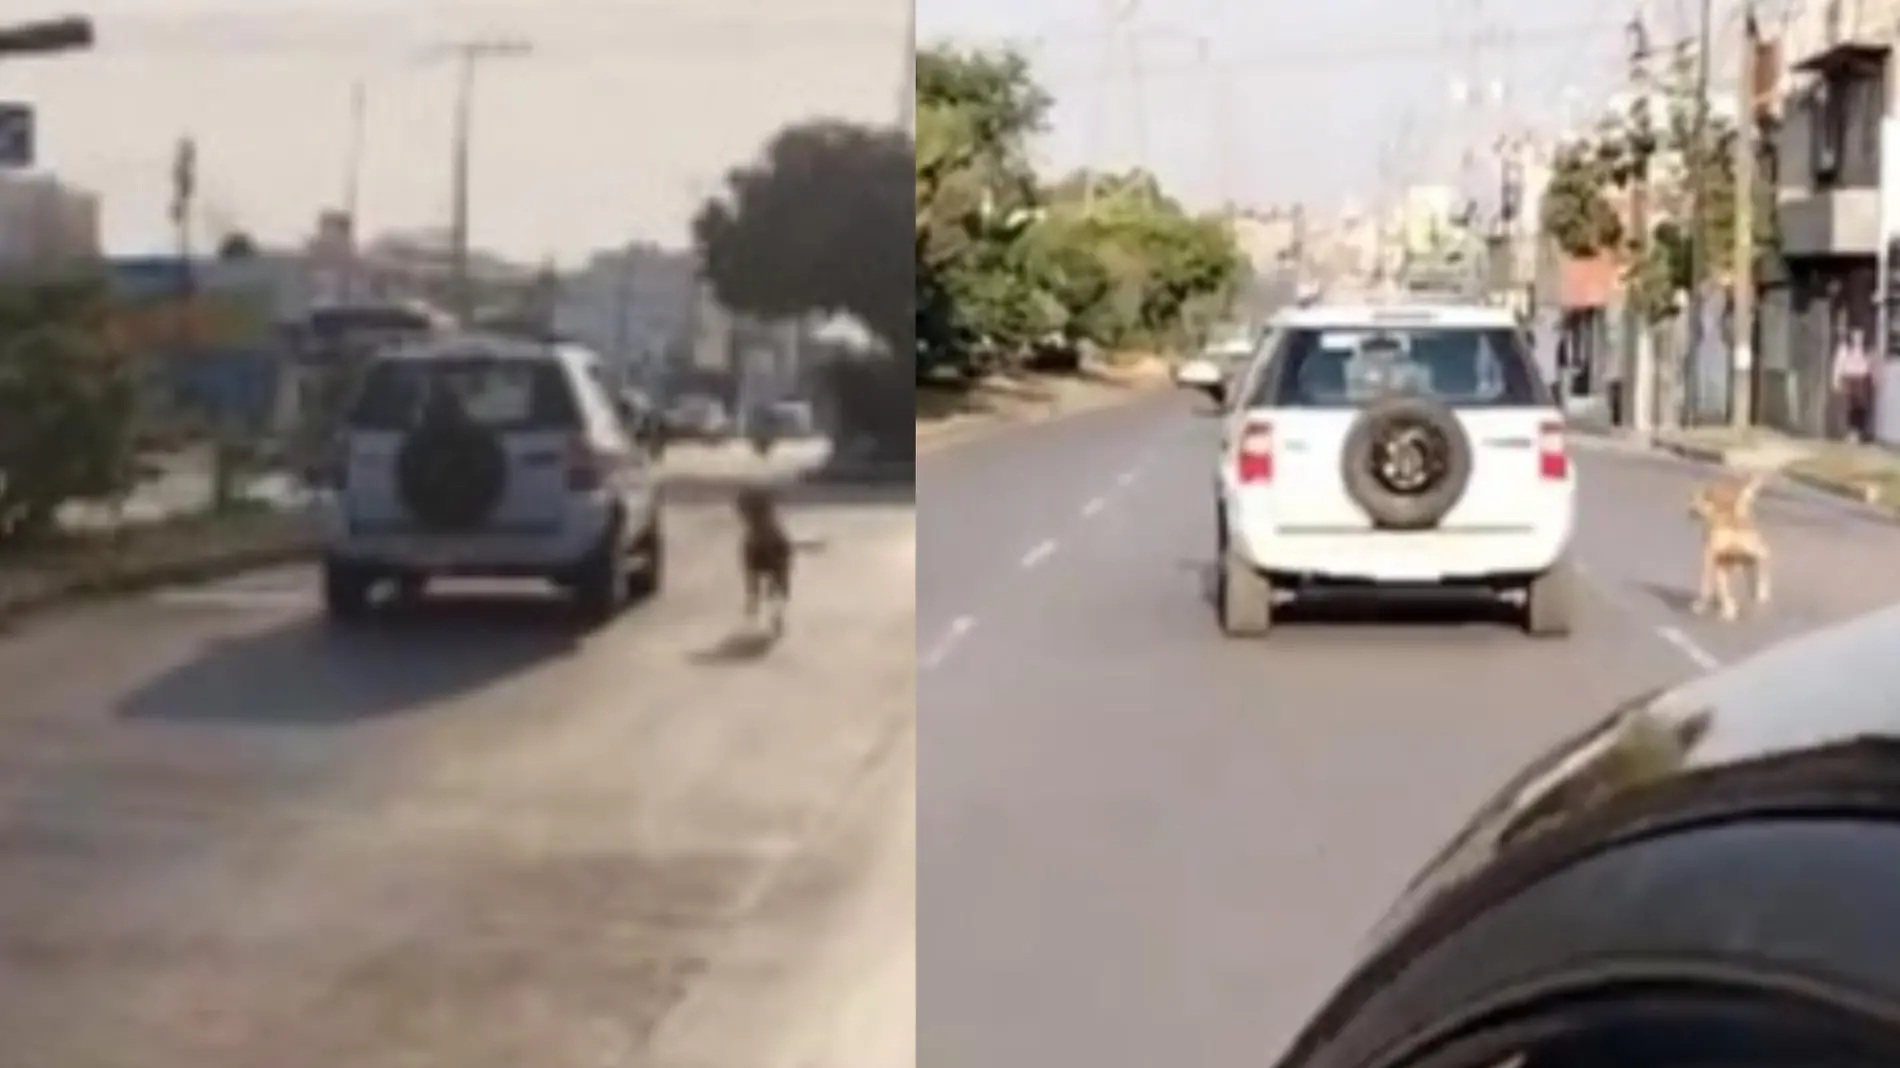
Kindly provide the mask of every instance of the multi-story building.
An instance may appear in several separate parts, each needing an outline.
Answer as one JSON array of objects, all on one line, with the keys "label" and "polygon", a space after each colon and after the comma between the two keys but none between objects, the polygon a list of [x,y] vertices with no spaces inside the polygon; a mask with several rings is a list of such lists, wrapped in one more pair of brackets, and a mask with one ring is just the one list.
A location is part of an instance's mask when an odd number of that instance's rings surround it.
[{"label": "multi-story building", "polygon": [[636,375],[658,370],[650,365],[664,360],[669,353],[680,353],[694,327],[697,268],[691,253],[638,244],[630,249],[596,255],[586,266],[568,275],[554,314],[555,329],[610,356]]},{"label": "multi-story building", "polygon": [[1762,421],[1801,433],[1824,434],[1841,430],[1830,396],[1830,353],[1853,332],[1874,340],[1881,321],[1880,263],[1887,233],[1897,221],[1884,218],[1881,187],[1900,180],[1883,165],[1883,130],[1892,108],[1891,60],[1896,10],[1895,0],[1810,0],[1794,8],[1779,46],[1788,71],[1777,90],[1769,176],[1775,191],[1781,255],[1766,280],[1757,383],[1758,413]]},{"label": "multi-story building", "polygon": [[48,174],[0,174],[0,271],[38,270],[97,260],[100,256],[100,201],[94,193],[74,187]]}]

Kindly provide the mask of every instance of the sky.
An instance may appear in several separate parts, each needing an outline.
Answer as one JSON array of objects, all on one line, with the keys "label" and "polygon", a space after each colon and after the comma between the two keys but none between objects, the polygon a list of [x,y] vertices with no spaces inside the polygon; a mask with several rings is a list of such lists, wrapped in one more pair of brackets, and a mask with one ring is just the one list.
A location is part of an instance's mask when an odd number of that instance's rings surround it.
[{"label": "sky", "polygon": [[[1064,169],[1092,160],[1115,167],[1141,161],[1190,202],[1209,205],[1232,199],[1245,205],[1369,203],[1405,184],[1461,184],[1461,161],[1467,148],[1487,145],[1507,131],[1554,133],[1569,123],[1585,121],[1623,75],[1626,25],[1637,3],[1596,0],[1279,0],[1122,0],[1144,57],[1138,82],[1128,75],[1131,50],[1106,47],[1109,0],[918,0],[919,40],[985,44],[1013,42],[1027,53],[1057,105],[1040,153],[1047,166]],[[1690,0],[1646,0],[1647,14],[1658,42],[1689,33],[1695,12]],[[1457,104],[1457,85],[1474,81],[1502,92],[1470,94],[1473,104]]]},{"label": "sky", "polygon": [[[98,0],[82,6],[95,20],[100,47],[90,54],[8,61],[0,70],[0,99],[31,101],[39,111],[41,168],[102,193],[107,247],[120,254],[170,251],[174,243],[166,213],[173,146],[187,133],[198,142],[201,242],[235,226],[273,243],[299,241],[310,233],[318,211],[343,201],[351,139],[351,85],[361,79],[366,100],[359,202],[364,231],[444,226],[448,217],[453,68],[439,56],[439,45],[473,36],[500,35],[530,42],[530,55],[488,63],[478,73],[473,144],[473,243],[522,259],[578,263],[593,251],[635,240],[683,244],[691,215],[727,168],[753,158],[776,129],[815,116],[894,124],[908,75],[908,0]],[[0,0],[0,22],[63,15],[69,6],[49,0]]]}]

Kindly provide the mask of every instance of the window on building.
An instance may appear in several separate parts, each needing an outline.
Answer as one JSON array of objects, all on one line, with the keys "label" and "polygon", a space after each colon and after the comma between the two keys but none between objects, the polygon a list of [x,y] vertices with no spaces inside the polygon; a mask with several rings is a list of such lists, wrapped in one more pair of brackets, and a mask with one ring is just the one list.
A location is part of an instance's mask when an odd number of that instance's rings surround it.
[{"label": "window on building", "polygon": [[1809,115],[1811,150],[1810,170],[1817,184],[1830,184],[1839,178],[1844,127],[1845,109],[1835,86],[1825,79],[1813,86],[1809,99]]}]

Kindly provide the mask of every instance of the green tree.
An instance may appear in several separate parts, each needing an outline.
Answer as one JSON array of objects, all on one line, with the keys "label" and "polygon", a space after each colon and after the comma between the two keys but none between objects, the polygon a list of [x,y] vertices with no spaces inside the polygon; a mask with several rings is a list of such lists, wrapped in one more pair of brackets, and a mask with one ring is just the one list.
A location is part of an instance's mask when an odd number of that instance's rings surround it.
[{"label": "green tree", "polygon": [[225,234],[218,242],[216,254],[218,259],[226,261],[242,261],[256,259],[260,251],[256,241],[249,233],[241,230],[234,230]]},{"label": "green tree", "polygon": [[[1675,314],[1693,281],[1693,223],[1699,198],[1706,277],[1719,280],[1730,275],[1735,267],[1734,155],[1739,129],[1723,116],[1709,115],[1700,139],[1696,135],[1694,70],[1689,58],[1678,55],[1661,80],[1657,92],[1610,117],[1594,135],[1564,149],[1555,160],[1543,203],[1542,227],[1566,254],[1583,257],[1612,252],[1624,262],[1627,292],[1647,317],[1655,321]],[[1647,236],[1632,232],[1614,205],[1647,170],[1650,180],[1651,217]],[[1757,259],[1775,242],[1773,212],[1756,212],[1753,248]]]},{"label": "green tree", "polygon": [[724,194],[707,202],[694,220],[693,231],[704,273],[716,297],[729,308],[766,319],[845,313],[859,319],[906,362],[911,348],[912,294],[900,251],[903,228],[902,173],[913,165],[914,147],[905,132],[822,119],[785,128],[767,146],[759,158],[728,171]]},{"label": "green tree", "polygon": [[107,330],[105,285],[90,281],[16,285],[0,290],[0,391],[0,479],[0,545],[38,539],[53,531],[61,506],[77,500],[114,498],[130,490],[137,477],[136,436],[139,384],[134,361]]}]

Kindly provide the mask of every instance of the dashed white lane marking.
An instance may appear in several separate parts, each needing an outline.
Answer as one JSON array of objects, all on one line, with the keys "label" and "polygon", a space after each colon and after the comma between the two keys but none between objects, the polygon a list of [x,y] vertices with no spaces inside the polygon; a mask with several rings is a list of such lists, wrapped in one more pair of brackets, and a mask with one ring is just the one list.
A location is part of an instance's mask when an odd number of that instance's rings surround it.
[{"label": "dashed white lane marking", "polygon": [[1091,518],[1099,514],[1106,508],[1107,502],[1104,497],[1097,497],[1088,501],[1083,507],[1081,513],[1084,518]]},{"label": "dashed white lane marking", "polygon": [[1020,561],[1020,566],[1026,570],[1035,568],[1044,562],[1056,552],[1058,547],[1057,542],[1052,539],[1046,539],[1027,552]]},{"label": "dashed white lane marking", "polygon": [[[1650,631],[1701,670],[1710,671],[1722,666],[1722,661],[1679,627],[1667,623],[1650,626]],[[1628,597],[1614,588],[1587,566],[1580,563],[1576,566],[1576,574],[1591,588],[1618,610],[1640,621],[1646,614]]]},{"label": "dashed white lane marking", "polygon": [[1709,652],[1679,628],[1668,625],[1656,627],[1655,632],[1660,638],[1683,654],[1689,660],[1705,671],[1713,670],[1721,666],[1721,660]]},{"label": "dashed white lane marking", "polygon": [[1116,481],[1118,486],[1125,488],[1132,484],[1138,476],[1140,472],[1139,466],[1124,471],[1118,475]]},{"label": "dashed white lane marking", "polygon": [[926,670],[932,670],[942,665],[949,658],[963,638],[976,626],[975,618],[965,615],[953,620],[944,634],[927,651],[922,661],[922,667]]}]

